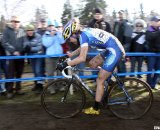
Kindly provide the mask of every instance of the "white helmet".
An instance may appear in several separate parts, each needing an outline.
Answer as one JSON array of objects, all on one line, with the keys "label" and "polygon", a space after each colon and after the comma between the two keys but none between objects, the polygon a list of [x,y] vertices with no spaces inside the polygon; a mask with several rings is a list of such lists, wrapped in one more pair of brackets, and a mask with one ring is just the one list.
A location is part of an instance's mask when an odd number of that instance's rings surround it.
[{"label": "white helmet", "polygon": [[78,30],[79,32],[80,27],[80,23],[78,18],[74,18],[68,22],[64,27],[63,32],[62,34],[65,40],[67,40],[72,34],[77,32]]}]

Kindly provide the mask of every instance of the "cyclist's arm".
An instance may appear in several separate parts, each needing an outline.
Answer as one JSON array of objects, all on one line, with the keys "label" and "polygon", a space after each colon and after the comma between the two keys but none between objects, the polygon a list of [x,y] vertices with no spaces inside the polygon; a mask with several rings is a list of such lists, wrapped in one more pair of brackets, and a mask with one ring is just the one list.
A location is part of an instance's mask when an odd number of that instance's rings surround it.
[{"label": "cyclist's arm", "polygon": [[80,53],[78,57],[72,60],[67,62],[67,63],[69,66],[73,66],[78,64],[82,62],[85,62],[86,60],[88,50],[88,46],[84,46],[80,48],[78,49],[80,49]]},{"label": "cyclist's arm", "polygon": [[74,51],[72,53],[68,53],[68,55],[70,58],[79,54],[81,49],[80,47],[78,48]]}]

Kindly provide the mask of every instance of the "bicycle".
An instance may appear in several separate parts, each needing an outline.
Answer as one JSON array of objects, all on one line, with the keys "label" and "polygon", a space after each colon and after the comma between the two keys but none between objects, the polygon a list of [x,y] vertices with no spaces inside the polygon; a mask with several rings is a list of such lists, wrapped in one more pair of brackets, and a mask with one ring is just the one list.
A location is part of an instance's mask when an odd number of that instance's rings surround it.
[{"label": "bicycle", "polygon": [[[105,90],[104,95],[102,100],[102,104],[103,108],[109,108],[109,109],[113,114],[119,118],[124,119],[138,119],[145,115],[149,110],[151,108],[153,99],[153,95],[149,85],[145,82],[139,79],[132,77],[126,77],[125,79],[121,80],[118,76],[116,72],[113,72],[112,77],[116,78],[115,79],[115,83],[110,86],[107,85],[109,82],[111,78],[108,79],[105,84]],[[85,92],[87,91],[92,97],[95,97],[95,91],[88,87],[76,73],[77,69],[79,72],[79,68],[69,66],[65,68],[68,69],[73,73],[71,75],[67,75],[63,69],[62,73],[65,78],[57,79],[56,79],[49,83],[48,84],[44,89],[41,96],[41,104],[42,106],[48,114],[54,117],[59,118],[66,118],[73,117],[80,113],[83,109],[86,103],[86,96]],[[64,90],[65,91],[58,91],[56,94],[52,95],[49,93],[49,89],[53,87],[57,86],[63,86]],[[64,59],[60,59],[59,62],[60,63],[64,61]],[[74,91],[70,91],[71,88]]]}]

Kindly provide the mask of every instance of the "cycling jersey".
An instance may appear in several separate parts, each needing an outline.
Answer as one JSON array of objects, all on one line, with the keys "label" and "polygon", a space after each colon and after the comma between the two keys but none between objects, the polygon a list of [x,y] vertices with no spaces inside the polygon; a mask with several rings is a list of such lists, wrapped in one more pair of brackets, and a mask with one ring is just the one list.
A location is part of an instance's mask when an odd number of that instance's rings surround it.
[{"label": "cycling jersey", "polygon": [[125,55],[125,53],[124,49],[122,45],[117,38],[110,33],[107,32],[96,28],[84,28],[80,35],[80,43],[81,47],[88,46],[93,46],[98,48],[105,49],[105,51],[100,55],[104,58],[104,62],[102,68],[107,71],[112,72],[116,66],[118,62],[122,57],[122,55]]}]

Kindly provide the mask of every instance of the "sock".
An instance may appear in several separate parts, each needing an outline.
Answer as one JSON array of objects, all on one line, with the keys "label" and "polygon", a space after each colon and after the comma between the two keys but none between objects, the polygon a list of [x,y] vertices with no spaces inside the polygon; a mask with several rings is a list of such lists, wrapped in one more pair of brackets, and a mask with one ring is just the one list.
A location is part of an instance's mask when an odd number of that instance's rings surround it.
[{"label": "sock", "polygon": [[98,110],[100,105],[100,102],[95,101],[94,107],[92,107],[96,110]]}]

